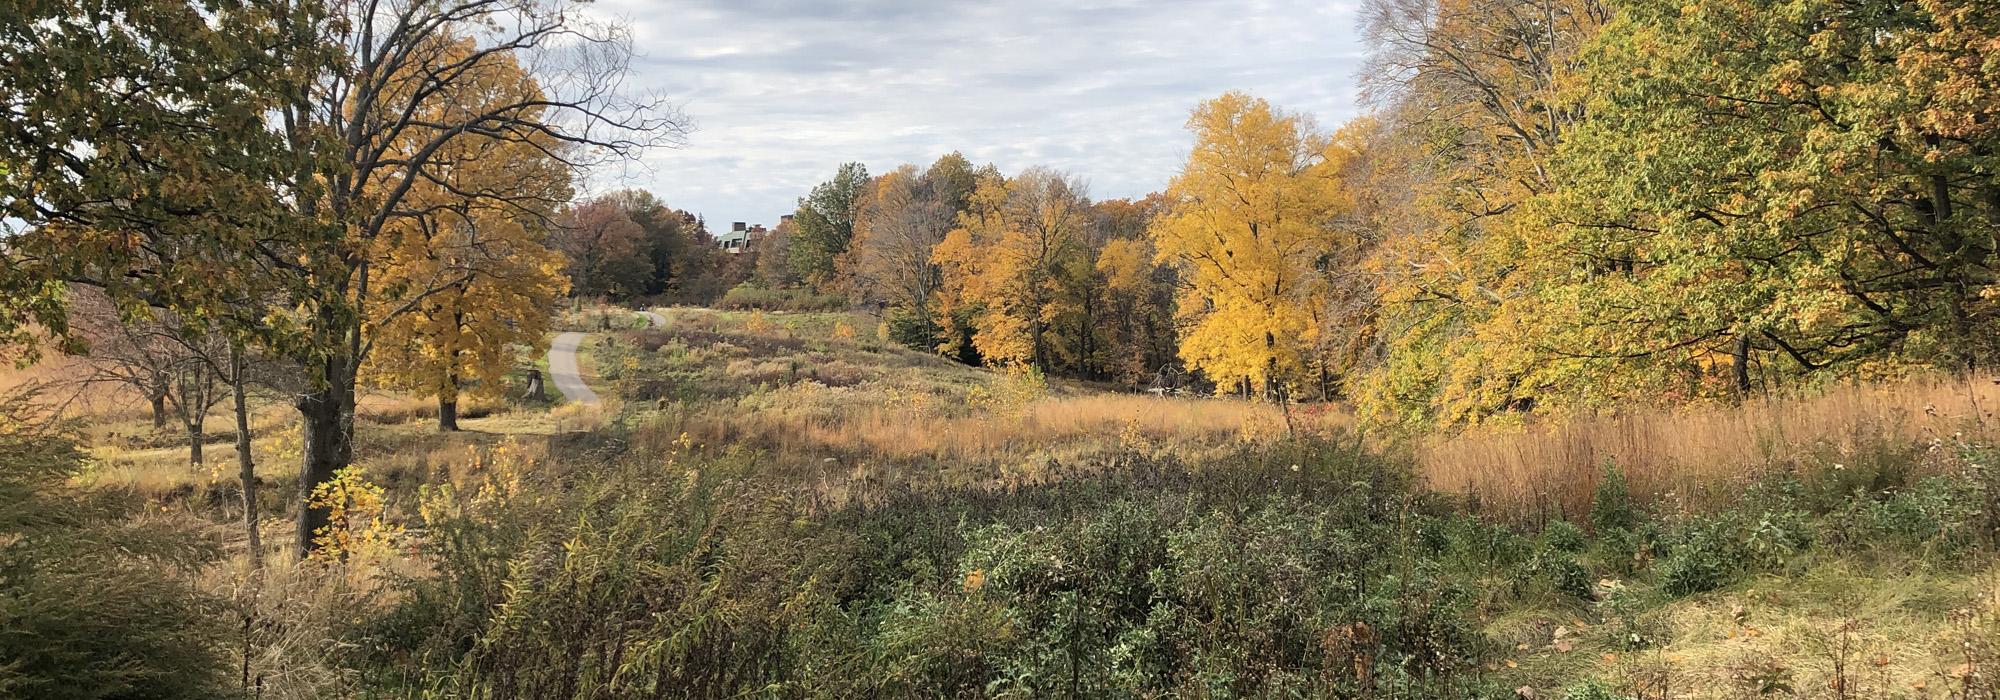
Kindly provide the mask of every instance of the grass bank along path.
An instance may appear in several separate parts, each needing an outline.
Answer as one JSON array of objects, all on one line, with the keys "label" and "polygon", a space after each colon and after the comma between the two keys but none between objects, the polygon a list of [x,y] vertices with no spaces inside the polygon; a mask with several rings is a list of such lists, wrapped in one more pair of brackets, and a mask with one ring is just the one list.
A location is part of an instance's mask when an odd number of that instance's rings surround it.
[{"label": "grass bank along path", "polygon": [[[599,396],[585,382],[580,371],[577,352],[588,335],[580,332],[563,332],[553,339],[548,354],[548,363],[552,381],[566,401],[594,406],[600,402]],[[654,311],[639,311],[639,315],[643,316],[655,327],[665,327],[666,319]]]}]

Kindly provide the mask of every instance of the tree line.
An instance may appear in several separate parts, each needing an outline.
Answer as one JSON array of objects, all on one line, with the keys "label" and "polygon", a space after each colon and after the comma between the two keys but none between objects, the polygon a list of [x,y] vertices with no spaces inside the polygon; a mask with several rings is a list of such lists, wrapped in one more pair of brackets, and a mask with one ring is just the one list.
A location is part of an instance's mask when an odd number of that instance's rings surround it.
[{"label": "tree line", "polygon": [[802,197],[791,220],[756,243],[752,284],[773,287],[806,286],[845,297],[850,304],[879,316],[879,336],[913,348],[938,352],[969,363],[1028,367],[1060,375],[1139,386],[1151,384],[1176,367],[1170,299],[1174,271],[1156,261],[1144,228],[1159,206],[1159,199],[1093,201],[1080,178],[1037,166],[1010,176],[991,165],[977,166],[959,153],[949,153],[926,167],[907,164],[875,177],[859,163],[843,164],[833,178]]},{"label": "tree line", "polygon": [[881,314],[888,335],[970,361],[1026,365],[1073,376],[1131,381],[1185,367],[1204,385],[1269,395],[1351,400],[1371,420],[1405,427],[1460,424],[1644,402],[1725,400],[1775,389],[1928,370],[1990,370],[2000,359],[1995,249],[2000,247],[2000,65],[1989,57],[2000,32],[2000,8],[1971,0],[1660,1],[1656,0],[1372,0],[1365,12],[1367,114],[1330,130],[1245,93],[1230,93],[1198,105],[1187,121],[1195,146],[1165,191],[1137,201],[1089,202],[1077,178],[1035,167],[1009,177],[954,156],[872,178],[854,163],[801,199],[793,231],[766,244],[756,280],[837,290]]}]

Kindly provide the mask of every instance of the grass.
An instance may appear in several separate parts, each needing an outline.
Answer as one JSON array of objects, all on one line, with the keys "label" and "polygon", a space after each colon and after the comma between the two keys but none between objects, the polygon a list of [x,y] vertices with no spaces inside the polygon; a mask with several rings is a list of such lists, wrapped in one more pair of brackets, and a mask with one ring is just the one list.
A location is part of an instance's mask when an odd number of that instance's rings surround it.
[{"label": "grass", "polygon": [[[869,316],[839,313],[729,312],[669,308],[667,328],[613,337],[605,349],[608,384],[631,400],[649,404],[630,418],[636,443],[663,453],[684,435],[697,444],[762,450],[778,461],[809,467],[817,478],[830,459],[852,478],[989,484],[1042,478],[1052,467],[1084,464],[1113,453],[1175,454],[1194,457],[1236,444],[1272,438],[1284,433],[1284,415],[1271,405],[1234,399],[1199,399],[1105,392],[1095,387],[1022,373],[974,369],[875,339]],[[1345,425],[1344,413],[1301,410],[1297,423],[1321,434]]]},{"label": "grass", "polygon": [[[809,635],[838,662],[817,672],[883,666],[885,687],[920,688],[941,667],[982,680],[1000,654],[1037,669],[1083,638],[1058,639],[1085,595],[1126,607],[1087,629],[1121,629],[1117,654],[1190,653],[1188,644],[1283,637],[1287,658],[1334,669],[1294,687],[1336,687],[1353,663],[1354,622],[1372,620],[1418,663],[1431,663],[1410,629],[1476,632],[1450,651],[1475,660],[1478,683],[1553,697],[1589,678],[1634,698],[1948,697],[2000,654],[1985,647],[2000,627],[2000,572],[1984,543],[1959,560],[1933,553],[1940,532],[1969,526],[1924,477],[1966,474],[1968,446],[1992,443],[1990,410],[2000,393],[1990,382],[1928,378],[1713,406],[1657,410],[1408,439],[1364,433],[1337,405],[1292,406],[1293,444],[1278,407],[1234,398],[1153,397],[1015,372],[970,368],[881,341],[865,314],[669,308],[666,328],[623,330],[586,345],[582,361],[603,406],[467,404],[463,434],[437,435],[431,400],[373,392],[358,407],[356,462],[384,492],[389,519],[410,529],[403,550],[321,573],[284,566],[253,587],[241,543],[232,444],[218,431],[205,468],[189,468],[178,430],[158,431],[114,392],[77,404],[93,463],[77,481],[203,522],[238,554],[228,568],[202,572],[205,584],[260,621],[245,649],[275,696],[307,697],[371,686],[356,675],[408,663],[323,655],[324,648],[370,650],[447,628],[437,616],[482,614],[517,589],[490,577],[560,575],[548,562],[665,577],[634,588],[668,597],[624,598],[616,585],[600,591],[620,615],[671,598],[679,606],[630,621],[668,629],[688,615],[676,644],[758,644],[777,631]],[[1590,593],[1555,593],[1542,568],[1553,519],[1585,524],[1607,464],[1626,477],[1647,525],[1630,550],[1609,549],[1602,531],[1575,557]],[[260,404],[253,423],[270,563],[283,560],[297,487],[297,416],[275,400]],[[1702,592],[1667,592],[1660,570],[1700,545],[1695,534],[1724,513],[1732,556],[1754,558]],[[1194,604],[1321,605],[1350,594],[1343,577],[1367,568],[1360,599],[1298,612],[1254,630]],[[419,503],[449,488],[466,520],[449,547],[472,547],[476,566],[450,560]],[[441,575],[472,575],[485,593],[460,607],[401,606]],[[1760,548],[1794,511],[1810,515],[1817,547],[1774,564]],[[686,549],[687,559],[628,560],[592,550],[630,537],[636,558]],[[1354,501],[1353,493],[1398,493],[1395,508]],[[1248,645],[1239,671],[1271,672]],[[1449,498],[1401,489],[1406,474]],[[555,611],[591,601],[535,598]],[[1145,592],[1176,576],[1170,599]],[[1307,454],[1250,458],[1283,447]]]},{"label": "grass", "polygon": [[1989,441],[1995,437],[1993,411],[2000,406],[2000,386],[1985,378],[1923,377],[1900,382],[1842,385],[1816,393],[1754,399],[1738,405],[1710,405],[1671,409],[1648,409],[1513,428],[1485,428],[1420,439],[1414,448],[1426,480],[1437,490],[1475,495],[1498,512],[1551,512],[1572,517],[1582,514],[1604,466],[1615,463],[1644,499],[1670,501],[1671,507],[1698,509],[1728,495],[1759,473],[1775,470],[1812,470],[1874,458],[1884,446],[1921,448],[1960,441]]}]

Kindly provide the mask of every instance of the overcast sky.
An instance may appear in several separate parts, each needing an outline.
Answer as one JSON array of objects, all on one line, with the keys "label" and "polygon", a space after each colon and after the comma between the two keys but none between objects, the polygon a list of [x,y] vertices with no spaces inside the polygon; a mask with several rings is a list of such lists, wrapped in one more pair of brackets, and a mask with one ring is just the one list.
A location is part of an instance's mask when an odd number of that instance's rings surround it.
[{"label": "overcast sky", "polygon": [[1011,0],[1003,3],[948,0],[600,0],[594,11],[624,17],[633,24],[641,57],[634,67],[634,85],[663,92],[682,107],[697,127],[684,148],[652,152],[641,170],[599,176],[593,189],[635,185],[652,190],[670,205],[702,214],[714,230],[736,221],[771,224],[844,161],[861,161],[876,175],[907,161],[924,165],[952,149],[1011,174],[1036,163],[1066,170],[1089,181],[1093,198],[1130,197],[1161,189],[1178,168],[1191,143],[1183,124],[1197,101],[1239,88],[1332,127],[1356,113],[1354,75],[1360,59],[1354,3],[1295,0]]}]

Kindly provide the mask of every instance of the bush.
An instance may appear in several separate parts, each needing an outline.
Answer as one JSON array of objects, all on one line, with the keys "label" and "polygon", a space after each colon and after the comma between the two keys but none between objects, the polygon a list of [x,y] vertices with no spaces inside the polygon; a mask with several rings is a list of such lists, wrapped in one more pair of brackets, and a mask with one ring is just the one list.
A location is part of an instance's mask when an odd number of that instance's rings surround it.
[{"label": "bush", "polygon": [[1630,492],[1629,486],[1622,472],[1613,464],[1607,464],[1601,479],[1594,489],[1590,517],[1594,531],[1600,535],[1613,531],[1631,531],[1639,527],[1643,517]]},{"label": "bush", "polygon": [[926,311],[899,308],[890,311],[885,320],[888,339],[905,347],[922,352],[934,352],[938,347],[943,329]]},{"label": "bush", "polygon": [[717,304],[717,308],[734,310],[801,311],[833,311],[846,307],[847,303],[843,297],[819,294],[808,289],[793,287],[778,289],[770,289],[746,282],[728,290]]},{"label": "bush", "polygon": [[981,489],[886,492],[831,511],[815,511],[760,477],[753,458],[585,468],[555,475],[538,468],[493,476],[488,488],[434,492],[426,500],[430,578],[407,581],[398,606],[372,626],[379,685],[474,695],[656,695],[712,697],[761,692],[817,697],[947,696],[1328,695],[1374,688],[1390,697],[1461,696],[1481,682],[1472,670],[1484,650],[1467,589],[1444,574],[1425,535],[1444,523],[1414,490],[1407,468],[1328,443],[1251,449],[1211,464],[1135,463],[1000,494]]},{"label": "bush", "polygon": [[209,539],[161,520],[139,515],[137,504],[126,498],[82,492],[69,484],[84,465],[84,457],[64,434],[36,426],[25,398],[0,399],[0,544],[0,660],[0,696],[46,698],[184,698],[233,696],[239,690],[226,674],[223,621],[229,616],[223,602],[192,589],[187,571],[218,559],[221,550]]}]

